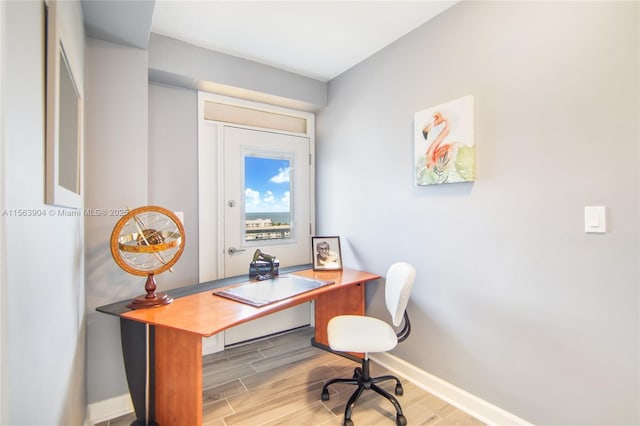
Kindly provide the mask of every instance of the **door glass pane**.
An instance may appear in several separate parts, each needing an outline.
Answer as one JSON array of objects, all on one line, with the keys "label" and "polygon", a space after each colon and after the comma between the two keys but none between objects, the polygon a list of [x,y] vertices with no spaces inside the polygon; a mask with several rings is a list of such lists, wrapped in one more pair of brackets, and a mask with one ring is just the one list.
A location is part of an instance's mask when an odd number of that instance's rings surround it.
[{"label": "door glass pane", "polygon": [[245,241],[288,240],[292,238],[291,185],[289,172],[291,167],[291,158],[276,158],[247,153],[244,158]]}]

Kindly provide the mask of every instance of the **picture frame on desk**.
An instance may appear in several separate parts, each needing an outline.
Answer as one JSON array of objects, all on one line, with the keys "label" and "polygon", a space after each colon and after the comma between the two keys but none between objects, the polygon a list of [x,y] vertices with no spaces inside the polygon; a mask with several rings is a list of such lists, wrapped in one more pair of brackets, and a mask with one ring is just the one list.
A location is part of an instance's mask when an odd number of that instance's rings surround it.
[{"label": "picture frame on desk", "polygon": [[340,242],[340,238],[337,236],[313,236],[311,240],[313,261],[313,270],[342,270],[342,260]]}]

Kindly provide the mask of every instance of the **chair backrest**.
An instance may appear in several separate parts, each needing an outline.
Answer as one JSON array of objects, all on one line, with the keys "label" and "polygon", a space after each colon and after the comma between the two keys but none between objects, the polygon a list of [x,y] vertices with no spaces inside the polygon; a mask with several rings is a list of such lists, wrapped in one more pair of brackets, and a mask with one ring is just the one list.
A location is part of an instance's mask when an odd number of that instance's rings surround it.
[{"label": "chair backrest", "polygon": [[414,267],[410,264],[403,262],[398,262],[391,265],[387,273],[385,288],[385,296],[386,306],[391,315],[393,324],[397,327],[401,324],[409,299],[414,282],[416,272]]}]

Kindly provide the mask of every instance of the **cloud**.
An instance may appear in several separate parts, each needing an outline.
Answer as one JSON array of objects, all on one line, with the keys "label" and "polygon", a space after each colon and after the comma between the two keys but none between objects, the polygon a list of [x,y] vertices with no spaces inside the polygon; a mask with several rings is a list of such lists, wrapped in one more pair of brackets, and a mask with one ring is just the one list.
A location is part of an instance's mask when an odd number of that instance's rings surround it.
[{"label": "cloud", "polygon": [[290,202],[290,193],[291,192],[287,191],[285,192],[284,192],[282,197],[280,201],[285,206],[289,206]]},{"label": "cloud", "polygon": [[268,190],[263,193],[246,187],[245,192],[245,206],[246,212],[288,212],[290,208],[290,193],[287,191],[281,194],[276,194],[272,191]]},{"label": "cloud", "polygon": [[260,205],[260,193],[257,191],[253,190],[250,188],[246,188],[245,191],[245,202],[248,208],[252,207],[256,207]]},{"label": "cloud", "polygon": [[282,183],[286,183],[290,182],[290,169],[291,168],[288,167],[284,168],[280,168],[278,174],[270,178],[270,182],[279,184]]}]

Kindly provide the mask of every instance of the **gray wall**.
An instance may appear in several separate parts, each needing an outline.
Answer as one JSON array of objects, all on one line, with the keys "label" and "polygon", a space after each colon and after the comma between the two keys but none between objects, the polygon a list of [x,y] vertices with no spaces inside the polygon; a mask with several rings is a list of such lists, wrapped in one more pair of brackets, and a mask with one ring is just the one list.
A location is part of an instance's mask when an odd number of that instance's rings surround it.
[{"label": "gray wall", "polygon": [[205,49],[168,37],[152,33],[149,42],[149,73],[152,80],[178,86],[207,91],[304,110],[314,111],[326,106],[327,87],[326,83],[245,59]]},{"label": "gray wall", "polygon": [[164,273],[157,281],[167,288],[174,288],[198,283],[198,195],[197,98],[197,91],[157,84],[149,84],[149,203],[166,207],[174,211],[182,211],[184,215],[185,237],[185,249],[180,259],[173,268],[173,273]]},{"label": "gray wall", "polygon": [[[414,327],[412,336],[393,353],[410,363],[537,425],[609,425],[638,424],[639,376],[639,144],[638,140],[639,94],[638,2],[462,2],[329,83],[329,105],[319,113],[317,143],[317,213],[319,233],[342,236],[344,263],[383,274],[393,261],[404,259],[416,265],[418,277],[409,308]],[[416,188],[413,183],[413,113],[468,94],[475,96],[477,182]],[[607,205],[608,234],[584,234],[583,206]],[[386,319],[381,288],[369,288],[369,312]]]},{"label": "gray wall", "polygon": [[[148,51],[89,38],[87,44],[86,169],[86,207],[92,209],[116,209],[153,204],[184,212],[186,233],[185,251],[172,272],[157,277],[159,291],[198,283],[198,236],[197,93],[191,84],[182,87],[180,82],[206,82],[204,78],[220,78],[205,73],[201,63],[214,63],[235,75],[233,82],[224,81],[226,87],[252,87],[254,80],[266,69],[264,65],[242,60],[243,72],[237,71],[239,59],[170,40],[168,48],[164,43],[151,43]],[[132,298],[144,292],[144,280],[121,271],[111,257],[109,246],[110,234],[119,217],[110,215],[86,217],[87,337],[87,396],[90,404],[128,393],[122,358],[118,319],[95,311],[98,306]],[[302,77],[298,80],[294,92],[288,83],[289,73],[269,67],[270,78],[262,82],[260,88],[272,98],[298,105],[324,101],[326,95],[318,97],[326,87],[325,83]],[[156,61],[161,60],[162,72],[158,72]],[[162,81],[149,84],[149,79]],[[193,63],[184,63],[185,57]],[[175,85],[166,85],[167,80]]]},{"label": "gray wall", "polygon": [[84,205],[89,209],[106,209],[107,215],[86,217],[87,339],[87,390],[89,403],[128,393],[121,353],[119,319],[95,311],[95,307],[144,294],[144,278],[127,274],[117,266],[110,253],[109,240],[113,229],[120,217],[117,210],[142,206],[148,204],[148,124],[147,51],[89,38],[87,42],[86,129],[85,152],[86,183],[87,193]]},{"label": "gray wall", "polygon": [[[44,2],[7,1],[3,5],[3,64],[2,100],[3,106],[3,150],[2,191],[8,216],[3,216],[6,279],[3,305],[9,310],[3,316],[9,324],[3,324],[8,354],[6,373],[8,412],[3,411],[3,418],[11,425],[80,425],[84,419],[86,403],[85,394],[84,235],[83,217],[57,215],[69,211],[44,204],[45,124]],[[83,64],[84,37],[80,4],[76,2],[64,2],[60,10],[70,31],[66,46],[68,55],[73,55]],[[21,217],[12,215],[21,209],[36,212],[45,212],[47,216]],[[75,80],[82,86],[82,67]]]}]

